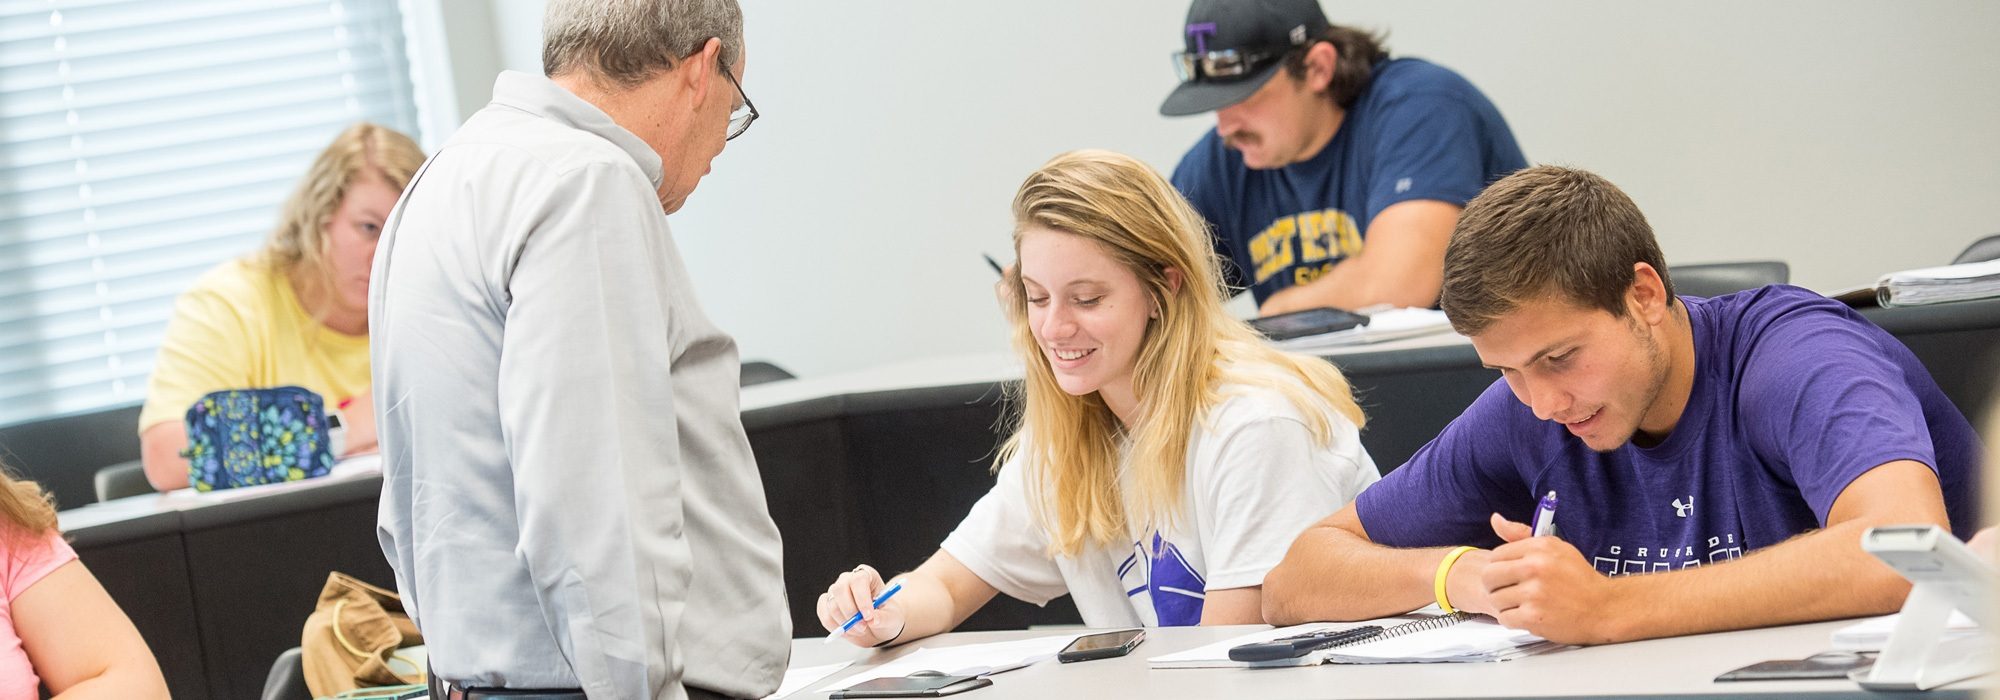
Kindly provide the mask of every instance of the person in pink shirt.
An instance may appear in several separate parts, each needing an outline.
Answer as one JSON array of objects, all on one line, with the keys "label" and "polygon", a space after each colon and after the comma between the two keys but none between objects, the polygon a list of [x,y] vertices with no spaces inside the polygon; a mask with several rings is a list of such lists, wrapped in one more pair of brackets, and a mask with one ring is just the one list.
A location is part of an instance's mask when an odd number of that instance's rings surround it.
[{"label": "person in pink shirt", "polygon": [[38,700],[38,688],[44,684],[57,700],[82,700],[100,698],[168,698],[168,692],[158,664],[135,627],[60,536],[52,503],[36,483],[15,479],[0,468],[0,700]]}]

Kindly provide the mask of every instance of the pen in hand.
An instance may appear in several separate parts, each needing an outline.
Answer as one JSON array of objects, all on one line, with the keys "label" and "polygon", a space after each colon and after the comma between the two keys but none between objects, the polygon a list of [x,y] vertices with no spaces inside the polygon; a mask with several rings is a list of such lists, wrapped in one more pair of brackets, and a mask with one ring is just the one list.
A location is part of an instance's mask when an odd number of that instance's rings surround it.
[{"label": "pen in hand", "polygon": [[1552,489],[1539,501],[1532,527],[1532,536],[1558,536],[1557,530],[1554,520],[1558,501],[1556,492]]},{"label": "pen in hand", "polygon": [[991,255],[982,253],[982,256],[995,272],[1004,278],[1005,274],[1004,267],[1000,264]]},{"label": "pen in hand", "polygon": [[[860,623],[863,618],[862,612],[857,611],[841,626],[829,633],[822,643],[827,644],[842,636],[854,626]],[[878,609],[893,596],[902,589],[902,583],[898,581],[872,600],[871,606]]]}]

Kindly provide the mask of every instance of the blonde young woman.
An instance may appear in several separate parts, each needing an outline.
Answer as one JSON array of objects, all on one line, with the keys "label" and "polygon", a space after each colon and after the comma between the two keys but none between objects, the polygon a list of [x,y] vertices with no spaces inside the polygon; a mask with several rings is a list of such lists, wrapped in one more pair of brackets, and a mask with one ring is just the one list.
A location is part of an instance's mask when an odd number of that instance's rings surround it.
[{"label": "blonde young woman", "polygon": [[1261,581],[1299,531],[1351,500],[1379,475],[1358,439],[1362,415],[1343,376],[1326,361],[1275,351],[1245,324],[1225,314],[1220,278],[1203,223],[1165,179],[1138,160],[1104,151],[1078,151],[1056,157],[1025,180],[1014,201],[1016,265],[1003,298],[1026,371],[1015,432],[1000,452],[997,483],[926,563],[899,577],[904,589],[878,610],[870,603],[888,584],[866,564],[840,576],[818,602],[818,618],[832,631],[860,610],[865,618],[844,636],[860,647],[900,643],[951,630],[1000,592],[1038,605],[1068,593],[1089,627],[1261,623]]},{"label": "blonde young woman", "polygon": [[53,504],[35,483],[14,479],[0,467],[0,700],[37,700],[39,686],[45,685],[57,700],[165,698],[169,695],[162,674],[145,641],[57,531]]},{"label": "blonde young woman", "polygon": [[179,455],[188,442],[183,416],[195,401],[214,391],[298,385],[320,394],[329,411],[341,410],[347,426],[346,454],[365,452],[376,446],[371,408],[367,294],[376,240],[400,193],[425,158],[418,146],[407,136],[377,125],[362,122],[343,131],[315,160],[282,210],[280,223],[259,253],[218,265],[179,298],[156,361],[139,421],[144,469],[153,488],[163,491],[189,487],[188,461]]}]

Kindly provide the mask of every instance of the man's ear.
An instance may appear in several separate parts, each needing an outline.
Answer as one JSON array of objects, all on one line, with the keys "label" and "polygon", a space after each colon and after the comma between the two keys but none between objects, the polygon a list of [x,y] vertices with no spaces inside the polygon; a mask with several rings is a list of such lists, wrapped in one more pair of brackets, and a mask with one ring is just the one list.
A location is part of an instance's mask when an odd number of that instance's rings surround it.
[{"label": "man's ear", "polygon": [[696,104],[700,104],[706,97],[709,90],[713,89],[716,71],[720,69],[719,59],[721,44],[719,38],[712,38],[706,41],[700,50],[684,59],[681,67],[690,69],[682,72],[682,79],[686,88],[693,97]]},{"label": "man's ear", "polygon": [[1323,91],[1329,89],[1334,72],[1341,58],[1336,47],[1331,42],[1319,41],[1309,48],[1305,57],[1305,83],[1308,90]]},{"label": "man's ear", "polygon": [[1657,325],[1667,318],[1671,304],[1665,289],[1665,283],[1660,273],[1647,262],[1634,263],[1634,279],[1627,291],[1626,298],[1628,309],[1635,318],[1649,325]]}]

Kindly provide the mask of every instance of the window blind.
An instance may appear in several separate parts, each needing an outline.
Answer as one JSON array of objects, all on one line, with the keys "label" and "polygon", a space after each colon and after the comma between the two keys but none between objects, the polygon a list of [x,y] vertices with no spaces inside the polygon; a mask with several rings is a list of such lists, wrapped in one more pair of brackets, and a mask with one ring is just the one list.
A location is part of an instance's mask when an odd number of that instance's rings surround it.
[{"label": "window blind", "polygon": [[373,121],[419,138],[417,110],[397,0],[0,0],[0,425],[140,401],[176,296],[211,266],[255,251],[276,222],[278,209],[316,154],[340,131],[356,121]]}]

